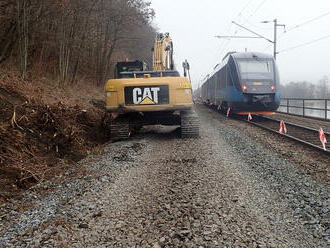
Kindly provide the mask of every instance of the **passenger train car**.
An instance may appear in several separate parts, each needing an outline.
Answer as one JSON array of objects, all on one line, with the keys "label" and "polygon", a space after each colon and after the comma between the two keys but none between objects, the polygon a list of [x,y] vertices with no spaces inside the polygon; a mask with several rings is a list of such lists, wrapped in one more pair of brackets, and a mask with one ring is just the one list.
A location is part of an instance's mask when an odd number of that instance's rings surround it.
[{"label": "passenger train car", "polygon": [[224,58],[220,69],[215,66],[215,72],[210,76],[206,80],[202,85],[201,94],[203,101],[211,105],[215,106],[225,112],[230,107],[230,111],[239,114],[270,114],[278,108],[280,103],[279,78],[278,70],[274,59],[271,55],[255,52],[229,52]]}]

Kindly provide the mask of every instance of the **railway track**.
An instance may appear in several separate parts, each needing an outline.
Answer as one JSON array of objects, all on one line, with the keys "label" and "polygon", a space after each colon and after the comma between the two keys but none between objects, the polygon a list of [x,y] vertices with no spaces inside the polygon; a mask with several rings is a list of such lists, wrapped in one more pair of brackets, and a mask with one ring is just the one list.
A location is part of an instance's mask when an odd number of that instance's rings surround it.
[{"label": "railway track", "polygon": [[[267,130],[278,135],[280,135],[313,148],[317,150],[326,154],[330,155],[330,148],[328,144],[327,150],[324,150],[320,141],[318,131],[319,130],[299,124],[292,123],[284,120],[287,128],[287,134],[284,133],[282,134],[279,133],[280,121],[282,120],[279,120],[264,116],[260,115],[254,115],[251,121],[246,120],[246,116],[238,115],[231,115],[234,119],[242,120],[248,123],[256,126],[265,130]],[[324,132],[326,137],[330,138],[330,132]],[[219,112],[221,114],[225,114],[220,112],[215,108],[210,107],[215,111]]]},{"label": "railway track", "polygon": [[287,115],[289,116],[300,117],[308,119],[321,121],[326,122],[330,122],[330,119],[327,119],[319,117],[309,116],[305,115],[305,116],[297,114],[283,112],[281,111],[275,111],[276,114]]},{"label": "railway track", "polygon": [[[257,115],[252,117],[253,119],[249,121],[245,120],[247,122],[261,128],[272,132],[298,142],[314,148],[320,151],[330,155],[330,150],[324,150],[320,141],[318,133],[318,130],[308,127],[296,124],[289,122],[285,122],[287,129],[287,134],[280,134],[279,132],[280,120],[273,119],[269,117]],[[326,137],[330,137],[330,133],[325,132]]]}]

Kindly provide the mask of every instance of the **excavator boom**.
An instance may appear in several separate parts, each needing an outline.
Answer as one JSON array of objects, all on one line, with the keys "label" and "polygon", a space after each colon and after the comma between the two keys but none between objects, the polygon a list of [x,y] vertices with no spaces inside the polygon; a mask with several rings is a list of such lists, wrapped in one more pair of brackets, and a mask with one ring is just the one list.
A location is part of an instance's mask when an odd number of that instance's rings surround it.
[{"label": "excavator boom", "polygon": [[174,68],[173,55],[173,44],[170,36],[169,33],[158,33],[156,36],[153,49],[153,70],[156,71],[173,70]]}]

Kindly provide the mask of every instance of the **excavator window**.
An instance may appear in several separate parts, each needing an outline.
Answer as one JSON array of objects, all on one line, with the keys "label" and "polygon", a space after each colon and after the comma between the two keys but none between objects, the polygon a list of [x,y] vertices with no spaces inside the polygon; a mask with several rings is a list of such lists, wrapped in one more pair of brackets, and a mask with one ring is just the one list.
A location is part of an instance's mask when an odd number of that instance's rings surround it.
[{"label": "excavator window", "polygon": [[137,60],[135,61],[130,61],[118,62],[115,67],[115,78],[121,78],[121,73],[124,72],[131,72],[142,71],[146,70],[146,63],[142,61]]},{"label": "excavator window", "polygon": [[120,78],[134,78],[134,74],[136,77],[137,78],[144,78],[145,76],[143,75],[148,74],[151,76],[149,77],[179,77],[180,75],[178,71],[174,71],[174,70],[172,71],[143,71],[125,72],[121,72],[120,74]]}]

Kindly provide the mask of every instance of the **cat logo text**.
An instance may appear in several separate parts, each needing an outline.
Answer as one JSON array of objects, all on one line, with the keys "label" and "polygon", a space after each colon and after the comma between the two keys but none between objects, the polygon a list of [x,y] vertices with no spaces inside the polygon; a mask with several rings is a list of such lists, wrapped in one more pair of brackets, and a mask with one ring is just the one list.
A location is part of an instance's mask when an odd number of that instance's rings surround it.
[{"label": "cat logo text", "polygon": [[134,86],[125,87],[125,104],[128,105],[150,105],[169,104],[169,89],[168,85],[151,85],[149,86],[138,86],[132,87]]},{"label": "cat logo text", "polygon": [[160,87],[146,87],[144,88],[134,88],[132,93],[133,101],[134,104],[158,104],[158,96],[160,89]]}]

